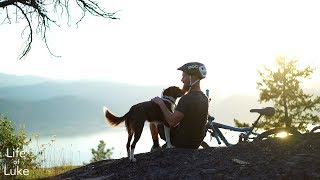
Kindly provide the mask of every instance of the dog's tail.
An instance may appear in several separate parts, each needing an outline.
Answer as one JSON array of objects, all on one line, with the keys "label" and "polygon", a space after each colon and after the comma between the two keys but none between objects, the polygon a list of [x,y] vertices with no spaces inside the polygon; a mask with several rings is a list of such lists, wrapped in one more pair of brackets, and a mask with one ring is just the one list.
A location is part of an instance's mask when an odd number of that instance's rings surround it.
[{"label": "dog's tail", "polygon": [[115,116],[112,112],[109,111],[107,107],[104,106],[103,109],[103,111],[105,119],[110,125],[115,126],[119,125],[121,123],[126,120],[126,118],[127,114],[123,115],[125,116],[119,117]]}]

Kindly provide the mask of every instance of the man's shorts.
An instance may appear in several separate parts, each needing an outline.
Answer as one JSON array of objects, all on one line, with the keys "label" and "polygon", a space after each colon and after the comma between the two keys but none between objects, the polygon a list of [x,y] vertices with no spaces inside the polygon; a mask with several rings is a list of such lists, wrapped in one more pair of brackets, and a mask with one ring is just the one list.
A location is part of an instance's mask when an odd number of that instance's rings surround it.
[{"label": "man's shorts", "polygon": [[[177,138],[175,138],[175,134],[177,133],[178,129],[176,128],[170,128],[170,139],[173,146],[180,148],[184,148],[197,149],[200,145],[200,143],[186,143],[180,140],[177,140]],[[159,135],[162,140],[166,141],[164,130],[164,125],[162,124],[158,124],[157,127]]]}]

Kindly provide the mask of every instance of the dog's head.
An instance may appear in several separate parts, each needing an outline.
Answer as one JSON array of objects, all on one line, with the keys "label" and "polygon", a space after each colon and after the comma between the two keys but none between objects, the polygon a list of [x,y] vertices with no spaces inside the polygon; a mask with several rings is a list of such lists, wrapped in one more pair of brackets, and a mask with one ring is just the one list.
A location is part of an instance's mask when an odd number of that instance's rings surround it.
[{"label": "dog's head", "polygon": [[163,91],[163,96],[169,96],[175,99],[177,99],[177,98],[182,96],[183,95],[184,95],[183,91],[178,87],[174,86],[171,86],[169,87]]}]

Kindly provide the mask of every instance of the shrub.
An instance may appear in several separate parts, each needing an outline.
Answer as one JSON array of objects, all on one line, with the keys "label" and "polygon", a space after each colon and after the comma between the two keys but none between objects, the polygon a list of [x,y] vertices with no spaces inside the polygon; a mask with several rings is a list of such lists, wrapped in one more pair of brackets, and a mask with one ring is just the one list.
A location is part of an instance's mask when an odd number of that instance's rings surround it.
[{"label": "shrub", "polygon": [[[18,172],[13,173],[15,169],[19,168],[20,169],[26,169],[28,170],[36,168],[40,166],[40,164],[36,162],[37,157],[33,152],[27,149],[28,144],[31,142],[31,138],[27,140],[25,130],[24,132],[24,127],[17,128],[15,124],[9,119],[7,115],[0,114],[0,159],[1,165],[0,169],[1,171],[0,175],[0,179],[15,178]],[[9,176],[5,174],[13,174]]]}]

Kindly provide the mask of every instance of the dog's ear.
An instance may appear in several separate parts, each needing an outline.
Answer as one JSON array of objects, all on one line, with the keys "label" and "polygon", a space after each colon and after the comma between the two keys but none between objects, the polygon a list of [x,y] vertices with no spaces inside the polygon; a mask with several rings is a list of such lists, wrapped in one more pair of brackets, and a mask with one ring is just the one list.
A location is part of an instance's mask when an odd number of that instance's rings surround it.
[{"label": "dog's ear", "polygon": [[175,98],[180,97],[184,95],[184,92],[178,87],[173,88],[175,89],[175,93],[177,97]]},{"label": "dog's ear", "polygon": [[164,96],[162,95],[167,95],[168,94],[167,90],[168,92],[169,88],[165,89],[164,88],[161,95]]}]

